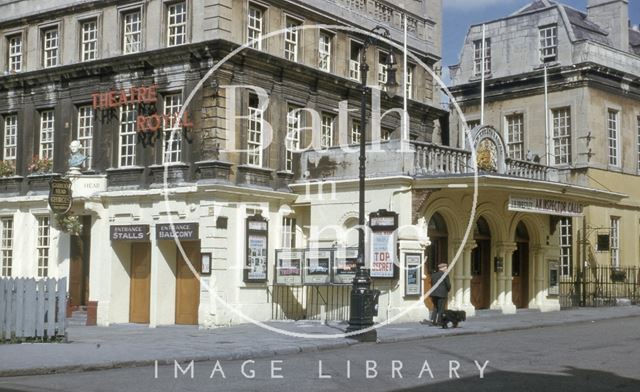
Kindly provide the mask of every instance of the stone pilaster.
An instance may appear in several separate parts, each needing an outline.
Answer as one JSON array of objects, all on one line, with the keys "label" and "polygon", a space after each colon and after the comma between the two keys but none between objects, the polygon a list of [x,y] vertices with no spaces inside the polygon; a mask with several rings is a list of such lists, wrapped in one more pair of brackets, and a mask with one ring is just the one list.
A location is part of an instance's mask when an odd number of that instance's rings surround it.
[{"label": "stone pilaster", "polygon": [[512,314],[516,313],[516,307],[513,302],[512,297],[512,283],[513,279],[512,274],[512,256],[518,246],[514,243],[505,243],[507,242],[498,244],[496,251],[496,255],[502,258],[504,265],[503,272],[496,273],[497,285],[497,294],[494,308],[501,309],[504,314]]}]

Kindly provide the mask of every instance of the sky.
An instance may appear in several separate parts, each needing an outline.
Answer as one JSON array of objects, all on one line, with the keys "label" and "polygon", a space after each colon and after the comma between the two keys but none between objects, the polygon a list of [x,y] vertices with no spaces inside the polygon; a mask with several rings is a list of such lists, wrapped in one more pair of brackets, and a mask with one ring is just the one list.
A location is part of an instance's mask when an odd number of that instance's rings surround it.
[{"label": "sky", "polygon": [[[470,25],[489,21],[506,16],[516,11],[534,0],[443,0],[444,5],[443,38],[443,65],[447,66],[457,64],[459,60],[459,55],[468,29]],[[640,0],[629,0],[629,15],[632,24],[640,24]],[[584,12],[586,12],[587,0],[560,0],[559,2]]]}]

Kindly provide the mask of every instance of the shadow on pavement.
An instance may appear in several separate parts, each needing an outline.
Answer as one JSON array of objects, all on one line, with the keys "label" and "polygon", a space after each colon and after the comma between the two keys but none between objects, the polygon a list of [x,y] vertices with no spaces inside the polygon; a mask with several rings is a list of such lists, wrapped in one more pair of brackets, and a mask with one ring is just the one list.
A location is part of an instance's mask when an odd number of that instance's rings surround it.
[{"label": "shadow on pavement", "polygon": [[527,373],[500,371],[495,371],[485,374],[485,379],[471,378],[452,379],[444,382],[397,390],[401,392],[422,392],[426,390],[439,392],[471,390],[475,392],[480,391],[498,391],[537,392],[542,391],[546,392],[559,391],[631,391],[635,392],[640,391],[640,380],[622,377],[610,372],[574,368],[570,367],[562,375],[554,374]]}]

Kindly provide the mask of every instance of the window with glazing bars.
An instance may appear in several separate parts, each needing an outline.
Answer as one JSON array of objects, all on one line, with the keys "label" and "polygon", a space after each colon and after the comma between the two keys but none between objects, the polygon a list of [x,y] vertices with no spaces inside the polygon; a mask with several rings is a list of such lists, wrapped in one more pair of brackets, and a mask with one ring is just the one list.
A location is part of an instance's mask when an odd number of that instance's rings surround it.
[{"label": "window with glazing bars", "polygon": [[406,88],[406,97],[409,99],[413,99],[413,88],[414,66],[408,65],[407,67]]},{"label": "window with glazing bars", "polygon": [[542,63],[556,61],[557,57],[557,25],[542,27],[539,29],[540,45],[540,53]]},{"label": "window with glazing bars", "polygon": [[17,153],[17,145],[18,119],[17,114],[9,114],[4,117],[4,133],[3,138],[4,142],[2,159],[5,161],[15,161]]},{"label": "window with glazing bars", "polygon": [[524,158],[524,118],[523,114],[514,114],[506,116],[507,128],[507,137],[508,151],[510,159],[523,160]]},{"label": "window with glazing bars", "polygon": [[247,33],[248,42],[250,47],[258,50],[262,50],[262,39],[264,20],[264,11],[262,8],[250,3],[248,12]]},{"label": "window with glazing bars", "polygon": [[296,223],[296,219],[289,217],[283,217],[282,224],[282,241],[281,246],[285,249],[290,249],[295,248],[296,241],[295,237]]},{"label": "window with glazing bars", "polygon": [[564,277],[565,276],[571,275],[572,267],[572,256],[573,252],[572,241],[572,218],[565,217],[560,220],[560,241],[561,273]]},{"label": "window with glazing bars", "polygon": [[609,165],[614,166],[619,166],[619,128],[618,111],[609,109],[608,112],[607,122],[608,134],[608,161]]},{"label": "window with glazing bars", "polygon": [[[474,75],[479,77],[482,73],[482,40],[477,40],[473,42],[474,46]],[[487,74],[491,73],[491,39],[486,37],[485,42],[485,46],[484,53],[485,51],[484,66],[484,73]]]},{"label": "window with glazing bars", "polygon": [[39,216],[37,219],[37,243],[36,245],[38,265],[38,269],[37,273],[38,277],[47,277],[49,270],[50,241],[50,220],[48,216]]},{"label": "window with glazing bars", "polygon": [[302,112],[298,107],[291,106],[288,108],[287,119],[286,151],[285,171],[293,171],[293,159],[294,151],[300,150],[300,133],[303,125],[302,123],[303,119]]},{"label": "window with glazing bars", "polygon": [[321,148],[328,148],[333,146],[335,116],[328,114],[322,114],[321,133]]},{"label": "window with glazing bars", "polygon": [[46,68],[57,66],[59,61],[59,43],[58,28],[51,28],[43,31],[42,39],[43,57],[43,67]]},{"label": "window with glazing bars", "polygon": [[84,164],[87,169],[92,168],[92,159],[93,127],[93,117],[94,115],[92,105],[78,107],[77,139],[81,145],[80,152],[87,158]]},{"label": "window with glazing bars", "polygon": [[388,74],[387,71],[387,64],[388,54],[384,52],[379,52],[378,59],[378,65],[377,80],[380,87],[384,91],[386,91],[386,86]]},{"label": "window with glazing bars", "polygon": [[611,265],[614,267],[620,267],[620,248],[619,244],[620,228],[620,217],[610,217],[610,245]]},{"label": "window with glazing bars", "polygon": [[120,106],[119,143],[119,167],[127,167],[134,166],[136,162],[136,147],[137,137],[136,130],[137,108],[135,104]]},{"label": "window with glazing bars", "polygon": [[123,53],[126,54],[141,52],[142,48],[142,22],[141,11],[137,10],[136,11],[128,12],[123,15]]},{"label": "window with glazing bars", "polygon": [[93,60],[97,58],[97,19],[82,22],[81,27],[81,61],[89,61]]},{"label": "window with glazing bars", "polygon": [[41,160],[46,158],[53,159],[54,147],[54,110],[47,110],[40,113],[40,128],[39,149],[38,153]]},{"label": "window with glazing bars", "polygon": [[637,116],[637,169],[640,173],[640,116]]},{"label": "window with glazing bars", "polygon": [[363,45],[355,41],[351,41],[350,48],[349,73],[350,78],[355,80],[360,81],[361,75],[360,71],[362,50],[363,50]]},{"label": "window with glazing bars", "polygon": [[187,34],[187,11],[185,2],[179,2],[167,6],[167,45],[170,47],[186,44]]},{"label": "window with glazing bars", "polygon": [[554,162],[556,165],[567,164],[571,164],[571,117],[570,108],[561,108],[552,110],[553,132],[553,148]]},{"label": "window with glazing bars", "polygon": [[0,275],[6,277],[10,277],[12,274],[13,250],[13,218],[9,217],[0,218],[0,228],[2,231],[0,235],[1,237],[0,242],[1,250],[0,248],[1,266]]},{"label": "window with glazing bars", "polygon": [[247,165],[262,167],[263,155],[262,141],[263,135],[262,136],[263,127],[263,110],[259,106],[259,101],[256,95],[251,94],[249,100],[249,105],[248,109],[249,115],[249,121],[247,143]]},{"label": "window with glazing bars", "polygon": [[284,51],[284,55],[286,59],[294,62],[298,62],[299,40],[300,34],[300,30],[295,29],[300,26],[301,22],[287,16],[286,21],[285,40]]},{"label": "window with glazing bars", "polygon": [[181,109],[182,103],[182,98],[181,94],[171,94],[164,97],[164,114],[171,117],[163,120],[163,125],[164,139],[162,144],[163,148],[162,156],[163,158],[163,163],[171,163],[180,162],[181,160],[182,134],[178,115]]},{"label": "window with glazing bars", "polygon": [[352,122],[351,127],[351,143],[354,144],[358,144],[360,143],[360,139],[362,135],[362,129],[360,120],[355,120],[355,118]]},{"label": "window with glazing bars", "polygon": [[21,34],[12,36],[7,39],[8,47],[8,70],[11,72],[20,72],[22,69],[22,55],[23,51],[22,36]]},{"label": "window with glazing bars", "polygon": [[319,69],[326,71],[331,71],[331,66],[332,38],[330,34],[321,31],[319,38]]}]

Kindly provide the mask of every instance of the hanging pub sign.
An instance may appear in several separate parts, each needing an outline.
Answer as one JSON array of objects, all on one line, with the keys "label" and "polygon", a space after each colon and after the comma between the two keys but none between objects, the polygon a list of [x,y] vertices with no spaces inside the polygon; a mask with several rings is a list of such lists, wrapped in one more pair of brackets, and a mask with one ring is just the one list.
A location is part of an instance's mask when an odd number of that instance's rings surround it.
[{"label": "hanging pub sign", "polygon": [[417,253],[415,254],[405,254],[405,296],[422,296],[422,289],[421,285],[422,279],[422,255]]},{"label": "hanging pub sign", "polygon": [[51,210],[56,214],[64,215],[71,209],[72,201],[71,181],[67,179],[50,179],[50,190],[48,200]]},{"label": "hanging pub sign", "polygon": [[258,213],[258,214],[248,217],[246,221],[246,257],[244,275],[244,281],[254,283],[267,282],[268,252],[268,221]]},{"label": "hanging pub sign", "polygon": [[199,239],[199,223],[173,223],[174,230],[172,230],[171,224],[156,224],[156,240],[172,240],[176,239],[183,240],[187,241],[188,240],[194,241]]},{"label": "hanging pub sign", "polygon": [[304,254],[304,250],[286,249],[276,251],[276,284],[283,285],[298,285],[302,283],[302,263]]},{"label": "hanging pub sign", "polygon": [[332,257],[332,250],[326,249],[310,249],[305,251],[304,283],[307,284],[330,284],[330,272]]},{"label": "hanging pub sign", "polygon": [[113,241],[149,241],[149,225],[111,225],[110,228],[110,239]]},{"label": "hanging pub sign", "polygon": [[358,254],[358,248],[346,248],[342,247],[335,250],[334,255],[334,261],[332,283],[337,284],[351,284],[356,273]]},{"label": "hanging pub sign", "polygon": [[369,264],[370,266],[370,276],[373,278],[385,278],[392,279],[397,277],[396,256],[396,242],[395,231],[398,226],[398,214],[394,212],[385,210],[380,210],[370,214],[369,224],[372,232],[371,237],[371,248]]}]

